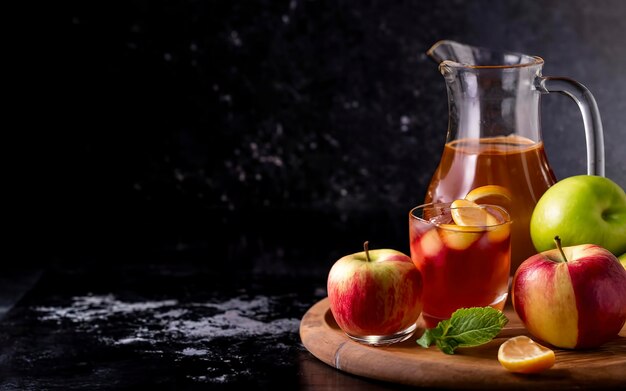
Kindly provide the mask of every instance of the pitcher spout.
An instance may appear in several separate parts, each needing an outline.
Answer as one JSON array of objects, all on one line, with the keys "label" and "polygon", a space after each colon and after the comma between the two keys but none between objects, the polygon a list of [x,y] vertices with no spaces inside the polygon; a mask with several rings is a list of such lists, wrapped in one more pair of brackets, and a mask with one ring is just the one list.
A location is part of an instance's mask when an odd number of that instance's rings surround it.
[{"label": "pitcher spout", "polygon": [[439,40],[429,48],[426,54],[438,64],[446,61],[450,61],[462,64],[472,64],[475,62],[472,53],[472,46],[449,40]]},{"label": "pitcher spout", "polygon": [[483,47],[470,45],[451,40],[440,40],[430,47],[426,53],[429,57],[439,64],[446,64],[450,66],[460,66],[473,68],[512,67],[543,64],[543,59],[539,57],[516,52],[504,51],[498,51]]}]

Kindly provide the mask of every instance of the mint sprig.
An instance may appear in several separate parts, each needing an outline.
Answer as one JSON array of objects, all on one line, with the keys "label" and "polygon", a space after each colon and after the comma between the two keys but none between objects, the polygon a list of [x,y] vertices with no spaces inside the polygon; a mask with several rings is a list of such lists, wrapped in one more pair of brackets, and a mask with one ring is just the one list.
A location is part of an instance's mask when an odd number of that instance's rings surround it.
[{"label": "mint sprig", "polygon": [[458,347],[472,347],[484,344],[492,340],[508,322],[508,318],[500,311],[491,307],[472,307],[458,309],[452,314],[450,319],[440,321],[435,328],[426,329],[422,336],[416,341],[422,347],[427,348],[434,343],[443,352],[447,354],[454,354],[454,350]]}]

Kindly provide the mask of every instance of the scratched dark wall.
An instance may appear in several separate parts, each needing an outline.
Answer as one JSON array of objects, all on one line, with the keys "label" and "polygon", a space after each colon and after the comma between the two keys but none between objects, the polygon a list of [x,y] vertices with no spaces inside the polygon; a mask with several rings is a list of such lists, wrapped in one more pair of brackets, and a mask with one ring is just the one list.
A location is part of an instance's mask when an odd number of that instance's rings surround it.
[{"label": "scratched dark wall", "polygon": [[[45,262],[88,258],[106,262],[155,261],[165,254],[175,257],[192,257],[209,264],[237,266],[260,272],[296,273],[326,269],[340,255],[358,250],[365,239],[374,247],[392,247],[408,252],[407,211],[421,201],[441,153],[447,125],[447,101],[442,77],[424,52],[436,41],[443,38],[542,56],[545,60],[544,74],[570,77],[586,85],[596,97],[604,124],[607,176],[626,188],[625,150],[626,132],[626,3],[619,1],[307,1],[255,1],[127,1],[120,4],[77,2],[70,8],[68,52],[60,60],[70,76],[63,84],[68,98],[54,103],[70,109],[42,162],[42,187],[48,190],[41,205],[39,229]],[[543,131],[550,162],[559,178],[586,172],[585,148],[581,116],[575,104],[564,96],[550,95],[542,100]]]}]

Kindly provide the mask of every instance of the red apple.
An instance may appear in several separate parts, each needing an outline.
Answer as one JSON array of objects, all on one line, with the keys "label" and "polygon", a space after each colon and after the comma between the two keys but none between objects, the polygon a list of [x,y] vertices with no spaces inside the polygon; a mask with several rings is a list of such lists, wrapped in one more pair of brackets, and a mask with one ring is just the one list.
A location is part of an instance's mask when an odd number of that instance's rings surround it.
[{"label": "red apple", "polygon": [[531,335],[557,347],[574,349],[597,347],[617,336],[626,321],[626,271],[615,256],[605,248],[591,244],[584,244],[561,248],[560,241],[556,236],[557,249],[542,252],[530,257],[522,263],[514,275],[512,283],[512,298],[514,309]]},{"label": "red apple", "polygon": [[416,322],[422,311],[422,279],[420,271],[416,268],[408,255],[392,249],[383,249],[369,250],[365,241],[364,251],[344,256],[335,262],[328,275],[327,290],[331,311],[339,327],[352,338],[364,343],[375,344],[386,344],[400,341],[410,337],[416,327]]}]

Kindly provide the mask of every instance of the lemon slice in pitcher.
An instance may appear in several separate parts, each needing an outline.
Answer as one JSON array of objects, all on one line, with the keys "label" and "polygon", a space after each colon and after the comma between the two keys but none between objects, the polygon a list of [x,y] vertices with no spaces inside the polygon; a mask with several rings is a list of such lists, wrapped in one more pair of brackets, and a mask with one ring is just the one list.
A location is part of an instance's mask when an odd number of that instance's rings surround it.
[{"label": "lemon slice in pitcher", "polygon": [[465,200],[471,201],[480,204],[492,204],[501,206],[507,209],[510,205],[512,198],[511,192],[507,188],[497,185],[485,185],[473,189],[465,195]]}]

